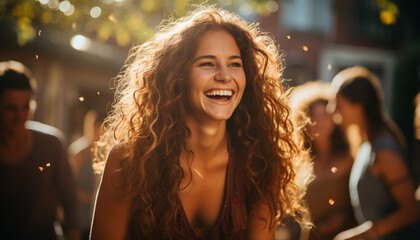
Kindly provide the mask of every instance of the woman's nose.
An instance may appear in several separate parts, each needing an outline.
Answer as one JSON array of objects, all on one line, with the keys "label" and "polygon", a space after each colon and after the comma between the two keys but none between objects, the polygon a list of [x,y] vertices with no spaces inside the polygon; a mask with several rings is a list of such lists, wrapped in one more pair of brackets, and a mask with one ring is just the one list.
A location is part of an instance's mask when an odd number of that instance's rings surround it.
[{"label": "woman's nose", "polygon": [[215,77],[215,80],[218,81],[224,81],[228,82],[232,80],[232,77],[228,70],[227,66],[222,66],[218,68],[218,71]]}]

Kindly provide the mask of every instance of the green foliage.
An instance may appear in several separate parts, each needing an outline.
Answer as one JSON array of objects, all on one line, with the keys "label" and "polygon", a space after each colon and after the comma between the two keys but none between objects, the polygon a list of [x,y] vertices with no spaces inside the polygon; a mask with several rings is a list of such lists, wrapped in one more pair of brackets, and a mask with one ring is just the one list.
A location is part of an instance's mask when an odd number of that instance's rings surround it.
[{"label": "green foliage", "polygon": [[13,22],[17,38],[17,44],[23,45],[34,39],[38,33],[40,35],[39,29],[47,28],[59,31],[71,31],[75,33],[87,35],[97,40],[114,42],[121,46],[126,46],[133,42],[137,43],[145,41],[154,33],[156,26],[160,23],[162,19],[169,16],[180,17],[184,15],[189,4],[200,4],[204,2],[211,4],[216,4],[220,7],[230,9],[239,9],[245,4],[253,10],[253,14],[267,15],[277,10],[277,1],[271,0],[154,0],[8,0],[0,2],[0,21],[7,20]]}]

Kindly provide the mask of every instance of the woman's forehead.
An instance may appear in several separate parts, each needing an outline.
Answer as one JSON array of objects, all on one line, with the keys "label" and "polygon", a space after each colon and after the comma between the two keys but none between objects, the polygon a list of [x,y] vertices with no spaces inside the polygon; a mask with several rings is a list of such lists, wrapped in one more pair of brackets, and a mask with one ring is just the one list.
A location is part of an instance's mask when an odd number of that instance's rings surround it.
[{"label": "woman's forehead", "polygon": [[225,30],[221,29],[211,30],[207,31],[199,41],[197,49],[195,56],[205,55],[210,53],[225,53],[235,55],[240,55],[240,51],[233,36]]}]

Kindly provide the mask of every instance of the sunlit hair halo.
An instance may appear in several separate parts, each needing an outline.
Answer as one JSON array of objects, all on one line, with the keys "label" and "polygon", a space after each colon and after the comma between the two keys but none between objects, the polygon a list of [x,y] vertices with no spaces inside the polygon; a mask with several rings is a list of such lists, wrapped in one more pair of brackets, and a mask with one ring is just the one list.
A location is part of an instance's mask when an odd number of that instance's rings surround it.
[{"label": "sunlit hair halo", "polygon": [[261,201],[268,205],[271,214],[266,223],[272,226],[287,215],[297,216],[299,222],[307,213],[302,201],[303,191],[293,183],[297,169],[307,169],[307,152],[303,151],[303,143],[301,134],[293,125],[289,117],[289,111],[281,83],[282,59],[272,38],[261,32],[256,23],[249,23],[232,13],[207,6],[201,6],[179,20],[169,20],[162,23],[157,34],[150,40],[132,49],[124,69],[117,77],[116,96],[112,111],[106,122],[107,129],[97,149],[99,159],[103,160],[113,146],[125,150],[125,157],[117,174],[121,174],[123,181],[121,188],[124,194],[133,196],[135,200],[132,207],[132,222],[144,236],[172,236],[176,233],[173,227],[180,205],[178,194],[181,179],[185,176],[179,162],[180,151],[185,148],[185,140],[190,133],[184,122],[183,117],[188,91],[187,77],[190,67],[201,37],[206,32],[212,29],[222,29],[230,33],[235,39],[240,51],[246,76],[246,86],[241,102],[227,123],[227,130],[233,147],[240,157],[235,157],[243,167],[252,189],[249,199],[252,204]]}]

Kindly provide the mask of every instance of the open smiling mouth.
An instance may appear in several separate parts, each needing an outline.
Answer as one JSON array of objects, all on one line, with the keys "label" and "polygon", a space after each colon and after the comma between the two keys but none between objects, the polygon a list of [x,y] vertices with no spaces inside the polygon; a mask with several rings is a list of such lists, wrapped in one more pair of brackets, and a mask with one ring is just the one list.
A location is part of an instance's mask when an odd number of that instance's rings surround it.
[{"label": "open smiling mouth", "polygon": [[233,94],[233,91],[231,90],[209,90],[204,93],[206,97],[213,99],[222,100],[230,100]]}]

